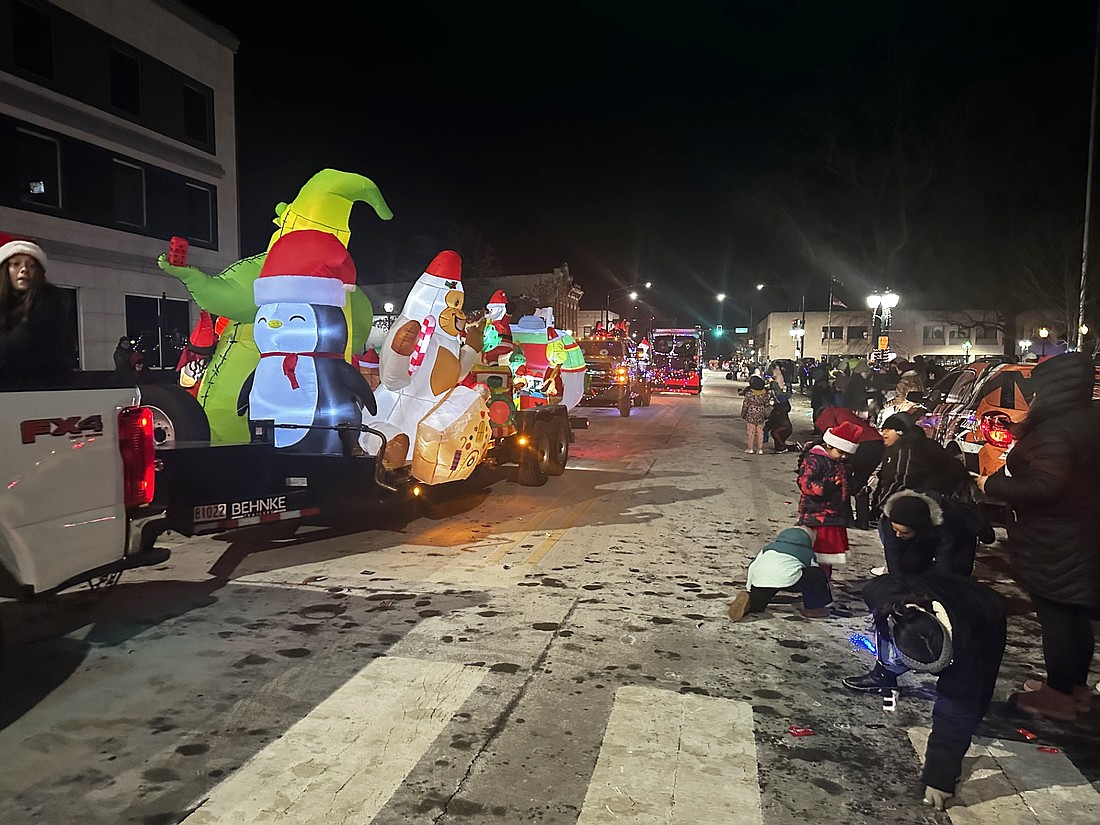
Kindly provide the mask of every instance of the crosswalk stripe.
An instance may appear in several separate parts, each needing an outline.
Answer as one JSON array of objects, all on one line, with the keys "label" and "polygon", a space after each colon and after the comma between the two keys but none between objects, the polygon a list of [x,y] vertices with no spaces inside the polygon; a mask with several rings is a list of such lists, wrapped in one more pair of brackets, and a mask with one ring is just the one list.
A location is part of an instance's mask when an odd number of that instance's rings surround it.
[{"label": "crosswalk stripe", "polygon": [[740,825],[761,825],[762,817],[751,704],[738,701],[638,687],[619,687],[577,825],[697,825],[704,822],[736,822]]},{"label": "crosswalk stripe", "polygon": [[214,789],[202,805],[184,820],[185,825],[245,825],[255,823],[290,825],[330,825],[334,822],[371,822],[482,679],[485,669],[453,664],[387,656],[373,661],[287,731],[283,737],[264,748],[238,772]]},{"label": "crosswalk stripe", "polygon": [[[964,761],[963,779],[958,786],[954,803],[948,810],[953,825],[1068,825],[1094,825],[1100,821],[1100,795],[1063,752],[1045,753],[1038,751],[1035,743],[995,739],[975,738]],[[930,729],[918,727],[909,729],[910,740],[922,759]]]}]

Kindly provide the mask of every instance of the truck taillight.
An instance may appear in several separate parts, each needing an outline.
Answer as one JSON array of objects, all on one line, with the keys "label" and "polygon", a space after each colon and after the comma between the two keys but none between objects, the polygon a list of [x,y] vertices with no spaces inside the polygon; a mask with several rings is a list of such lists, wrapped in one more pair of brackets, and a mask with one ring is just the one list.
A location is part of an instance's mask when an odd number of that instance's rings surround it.
[{"label": "truck taillight", "polygon": [[142,407],[126,407],[119,414],[119,447],[123,462],[125,506],[129,508],[149,504],[153,500],[155,487],[153,415],[149,409]]},{"label": "truck taillight", "polygon": [[979,424],[979,431],[987,443],[999,447],[1009,447],[1015,439],[1010,430],[1012,422],[1008,416],[1000,412],[989,412],[982,415]]}]

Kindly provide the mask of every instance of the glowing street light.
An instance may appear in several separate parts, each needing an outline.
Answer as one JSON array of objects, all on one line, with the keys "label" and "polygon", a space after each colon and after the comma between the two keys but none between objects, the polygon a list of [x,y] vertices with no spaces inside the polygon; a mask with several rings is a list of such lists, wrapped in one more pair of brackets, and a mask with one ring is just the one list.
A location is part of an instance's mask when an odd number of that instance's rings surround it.
[{"label": "glowing street light", "polygon": [[901,296],[887,288],[884,293],[874,292],[867,297],[867,305],[872,311],[872,323],[873,351],[878,353],[880,358],[884,358],[889,348],[889,333],[890,318],[892,309],[898,305]]},{"label": "glowing street light", "polygon": [[1032,341],[1029,339],[1021,339],[1018,343],[1020,349],[1022,354],[1026,354],[1030,349],[1032,345]]},{"label": "glowing street light", "polygon": [[[604,323],[605,327],[609,326],[609,321],[611,301],[612,296],[621,293],[627,293],[630,300],[635,301],[639,298],[639,293],[636,287],[622,287],[611,290],[606,294]],[[651,282],[648,281],[643,284],[646,289],[651,288]]]}]

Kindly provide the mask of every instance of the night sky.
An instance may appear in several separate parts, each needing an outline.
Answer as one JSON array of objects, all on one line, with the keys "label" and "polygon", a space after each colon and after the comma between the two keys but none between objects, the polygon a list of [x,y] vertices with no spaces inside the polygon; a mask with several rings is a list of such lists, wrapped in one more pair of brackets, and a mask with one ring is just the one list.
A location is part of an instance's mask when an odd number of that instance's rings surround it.
[{"label": "night sky", "polygon": [[[603,307],[608,290],[650,280],[655,314],[688,323],[716,322],[716,291],[729,294],[723,320],[742,323],[753,283],[767,283],[755,311],[793,308],[805,294],[809,308],[824,309],[831,275],[842,298],[859,302],[868,289],[892,286],[917,306],[985,303],[1011,249],[1025,237],[1082,234],[1096,10],[1095,3],[798,2],[564,3],[545,5],[478,3],[314,3],[280,14],[247,4],[195,0],[189,4],[236,35],[242,254],[265,246],[274,203],[289,199],[316,169],[333,167],[364,174],[376,181],[396,216],[384,224],[364,205],[356,207],[351,248],[363,283],[414,277],[440,248],[456,247],[474,272],[540,273],[566,262],[586,293],[582,306]],[[901,181],[907,193],[903,243],[898,244],[898,211],[889,194]]]}]

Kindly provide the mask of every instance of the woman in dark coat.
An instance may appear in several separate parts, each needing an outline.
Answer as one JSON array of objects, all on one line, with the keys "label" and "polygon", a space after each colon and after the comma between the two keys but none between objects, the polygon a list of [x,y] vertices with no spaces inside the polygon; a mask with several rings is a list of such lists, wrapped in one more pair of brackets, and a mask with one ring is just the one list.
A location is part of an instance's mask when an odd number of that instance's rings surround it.
[{"label": "woman in dark coat", "polygon": [[0,387],[53,382],[63,379],[74,367],[74,346],[67,332],[70,328],[69,309],[64,294],[45,279],[46,255],[38,245],[30,241],[15,238],[0,246]]},{"label": "woman in dark coat", "polygon": [[1100,405],[1092,401],[1096,367],[1083,353],[1068,353],[1040,362],[1031,373],[1033,396],[1027,417],[1018,429],[1019,439],[1009,452],[1005,467],[991,476],[978,478],[979,487],[991,497],[1009,504],[1014,514],[1008,526],[1008,546],[1017,580],[1030,595],[1041,625],[1047,680],[1027,680],[1024,691],[1011,695],[1017,706],[1031,713],[1065,721],[1075,720],[1077,712],[1088,709],[1091,694],[1086,684],[1095,641],[1089,615],[1100,605]]}]

